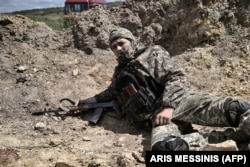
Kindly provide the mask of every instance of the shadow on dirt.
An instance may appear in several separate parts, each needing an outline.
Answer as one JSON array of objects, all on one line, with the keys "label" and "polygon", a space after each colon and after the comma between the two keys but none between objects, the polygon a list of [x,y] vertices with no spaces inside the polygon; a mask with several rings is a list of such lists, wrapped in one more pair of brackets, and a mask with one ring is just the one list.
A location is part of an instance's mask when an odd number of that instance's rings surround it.
[{"label": "shadow on dirt", "polygon": [[[90,123],[88,123],[88,126],[93,126],[91,127],[99,126],[103,127],[106,130],[111,131],[118,134],[124,134],[137,135],[135,136],[141,135],[142,139],[143,137],[141,145],[143,146],[143,152],[148,151],[150,150],[151,134],[151,129],[150,127],[138,128],[135,127],[131,124],[129,122],[126,117],[126,116],[121,117],[123,118],[117,118],[117,115],[112,111],[106,111],[106,113],[103,113],[97,125],[94,125]],[[94,113],[89,111],[80,117],[79,118],[85,121],[86,121],[90,120]]]}]

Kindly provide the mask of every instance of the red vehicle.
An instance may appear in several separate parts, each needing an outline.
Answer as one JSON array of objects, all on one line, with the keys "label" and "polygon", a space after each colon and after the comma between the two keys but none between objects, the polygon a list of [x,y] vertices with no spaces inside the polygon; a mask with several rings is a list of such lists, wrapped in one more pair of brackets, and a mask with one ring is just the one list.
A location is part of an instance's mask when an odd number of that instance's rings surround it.
[{"label": "red vehicle", "polygon": [[101,5],[104,8],[106,8],[107,3],[106,0],[67,0],[65,1],[64,12],[64,17],[67,18],[77,15],[81,12],[89,9],[93,6],[91,5],[97,4]]}]

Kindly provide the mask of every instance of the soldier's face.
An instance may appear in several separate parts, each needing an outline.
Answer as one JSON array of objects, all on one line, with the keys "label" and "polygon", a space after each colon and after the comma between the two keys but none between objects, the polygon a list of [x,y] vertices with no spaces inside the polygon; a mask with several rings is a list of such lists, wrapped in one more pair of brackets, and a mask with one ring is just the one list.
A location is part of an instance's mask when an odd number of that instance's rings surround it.
[{"label": "soldier's face", "polygon": [[118,57],[121,51],[127,51],[131,49],[132,47],[131,42],[127,39],[123,38],[119,38],[115,40],[114,40],[111,45],[111,49],[116,56]]}]

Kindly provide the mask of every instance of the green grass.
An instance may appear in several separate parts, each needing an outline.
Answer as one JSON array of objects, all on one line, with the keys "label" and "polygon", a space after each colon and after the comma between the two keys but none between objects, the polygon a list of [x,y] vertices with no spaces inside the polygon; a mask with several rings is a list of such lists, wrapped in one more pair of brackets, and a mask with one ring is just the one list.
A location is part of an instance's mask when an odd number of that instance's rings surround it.
[{"label": "green grass", "polygon": [[55,30],[62,30],[63,28],[63,23],[62,25],[63,19],[63,8],[61,7],[57,7],[59,8],[54,8],[36,9],[28,10],[12,12],[12,14],[19,14],[27,17],[31,19],[32,20],[40,22],[44,22],[50,27]]},{"label": "green grass", "polygon": [[[20,11],[16,11],[9,14],[19,14],[27,17],[31,19],[32,20],[40,22],[44,22],[50,27],[55,30],[62,30],[63,28],[71,26],[74,22],[65,21],[63,17],[64,11],[65,10],[61,7],[58,7],[54,8],[36,9]],[[107,4],[107,8],[115,7],[121,5],[122,3],[122,1],[118,1],[116,2],[112,2]]]}]

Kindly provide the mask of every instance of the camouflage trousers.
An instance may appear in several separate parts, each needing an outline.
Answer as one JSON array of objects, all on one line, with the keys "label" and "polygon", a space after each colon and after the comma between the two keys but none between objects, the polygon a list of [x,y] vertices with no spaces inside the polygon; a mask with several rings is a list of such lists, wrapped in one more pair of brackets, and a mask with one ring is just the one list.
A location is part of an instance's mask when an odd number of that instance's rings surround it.
[{"label": "camouflage trousers", "polygon": [[[202,92],[197,93],[191,92],[186,92],[178,107],[175,109],[171,124],[160,126],[154,127],[152,130],[151,146],[158,141],[162,140],[166,137],[172,135],[179,136],[188,142],[190,146],[194,145],[193,149],[201,147],[209,142],[199,133],[192,133],[184,135],[181,134],[180,128],[175,122],[182,122],[201,125],[205,126],[220,127],[230,127],[230,126],[224,113],[223,107],[224,103],[227,98],[224,98],[216,96],[215,95]],[[250,138],[250,109],[248,111],[241,115],[240,121],[237,132],[235,135],[245,137],[249,142]]]}]

